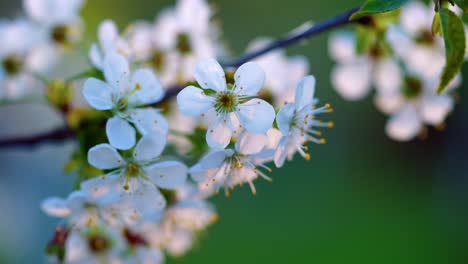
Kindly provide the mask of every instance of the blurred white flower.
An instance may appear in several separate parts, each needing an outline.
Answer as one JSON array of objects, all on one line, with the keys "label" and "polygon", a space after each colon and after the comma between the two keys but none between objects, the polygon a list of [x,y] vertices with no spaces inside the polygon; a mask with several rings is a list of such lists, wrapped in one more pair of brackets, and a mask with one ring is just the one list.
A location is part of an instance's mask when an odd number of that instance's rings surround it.
[{"label": "blurred white flower", "polygon": [[28,16],[39,26],[38,30],[44,33],[45,41],[52,45],[57,45],[60,47],[69,46],[75,44],[80,40],[82,33],[82,22],[79,13],[85,1],[81,0],[23,0],[24,7]]},{"label": "blurred white flower", "polygon": [[[309,64],[306,58],[302,56],[287,57],[283,50],[275,50],[256,59],[253,61],[260,65],[266,74],[264,93],[272,93],[275,107],[280,107],[287,103],[294,101],[295,88],[298,82],[306,75],[309,70]],[[257,50],[269,44],[272,40],[265,38],[261,38],[256,40],[255,40],[249,45],[247,50],[250,51]],[[268,97],[268,94],[262,94],[263,96]]]},{"label": "blurred white flower", "polygon": [[130,49],[127,42],[119,34],[118,29],[115,23],[111,20],[105,20],[99,25],[98,32],[98,43],[93,43],[90,49],[89,54],[89,58],[92,65],[98,69],[102,70],[105,66],[105,60],[108,54],[112,54],[117,53],[129,59],[131,55]]}]

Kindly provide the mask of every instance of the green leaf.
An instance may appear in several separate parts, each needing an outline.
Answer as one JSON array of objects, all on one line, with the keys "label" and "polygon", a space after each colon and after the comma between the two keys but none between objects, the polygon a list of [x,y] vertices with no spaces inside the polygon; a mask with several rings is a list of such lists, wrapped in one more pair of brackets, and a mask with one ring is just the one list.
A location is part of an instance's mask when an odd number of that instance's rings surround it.
[{"label": "green leaf", "polygon": [[442,93],[450,82],[460,71],[464,61],[466,45],[464,27],[462,20],[453,12],[446,8],[442,8],[439,13],[440,15],[440,22],[442,33],[444,38],[446,54],[446,64],[443,72],[441,78],[438,89],[438,93]]},{"label": "green leaf", "polygon": [[356,50],[357,54],[361,54],[365,53],[371,49],[375,42],[375,34],[373,31],[366,27],[362,26],[358,26],[357,28],[356,26]]},{"label": "green leaf", "polygon": [[468,0],[454,0],[452,1],[456,3],[455,4],[461,8],[464,12],[468,12]]},{"label": "green leaf", "polygon": [[359,10],[351,16],[350,20],[355,20],[369,15],[391,11],[399,8],[408,2],[410,0],[367,0]]},{"label": "green leaf", "polygon": [[440,14],[438,13],[436,13],[433,20],[432,27],[432,34],[435,35],[441,35],[442,37],[441,25],[440,18]]}]

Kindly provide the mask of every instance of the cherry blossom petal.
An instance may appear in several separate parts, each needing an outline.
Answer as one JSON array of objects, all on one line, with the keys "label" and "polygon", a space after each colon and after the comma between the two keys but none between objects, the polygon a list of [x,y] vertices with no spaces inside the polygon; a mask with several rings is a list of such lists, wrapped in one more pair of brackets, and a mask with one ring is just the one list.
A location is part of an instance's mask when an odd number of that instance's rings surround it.
[{"label": "cherry blossom petal", "polygon": [[162,153],[165,147],[166,143],[166,137],[159,134],[153,133],[149,133],[142,137],[137,144],[134,151],[133,155],[135,160],[140,161],[150,161],[155,159],[159,157]]},{"label": "cherry blossom petal", "polygon": [[230,118],[217,117],[212,123],[209,127],[206,135],[206,139],[208,144],[211,148],[222,149],[226,147],[230,142],[232,134],[232,128],[230,122]]},{"label": "cherry blossom petal", "polygon": [[107,82],[115,89],[120,92],[119,97],[123,97],[123,93],[128,92],[129,86],[129,73],[130,75],[129,65],[127,59],[123,56],[113,52],[108,54],[107,54],[104,61],[103,70],[104,75]]},{"label": "cherry blossom petal", "polygon": [[333,70],[332,75],[332,82],[335,89],[344,99],[355,101],[364,98],[370,92],[371,88],[371,69],[370,65],[368,61],[364,59],[360,59],[347,64],[339,65]]},{"label": "cherry blossom petal", "polygon": [[238,108],[239,109],[236,113],[242,125],[250,132],[259,134],[266,133],[270,129],[275,118],[275,110],[270,104],[263,100],[259,99],[253,99],[245,103],[239,105]]},{"label": "cherry blossom petal", "polygon": [[168,189],[174,189],[182,186],[186,183],[188,169],[183,163],[176,161],[164,161],[157,163],[146,168],[145,170],[147,174],[155,184],[161,188]]},{"label": "cherry blossom petal", "polygon": [[208,96],[199,88],[192,86],[188,86],[180,92],[177,96],[177,102],[180,110],[184,115],[193,116],[198,116],[208,111],[209,109],[213,108],[214,98]]},{"label": "cherry blossom petal", "polygon": [[123,190],[122,182],[121,184],[120,180],[120,176],[118,173],[114,174],[101,176],[84,181],[80,185],[80,189],[84,192],[90,195],[94,201],[101,205],[105,205],[114,203],[120,200],[120,195]]},{"label": "cherry blossom petal", "polygon": [[453,100],[450,96],[446,95],[438,96],[425,96],[422,100],[421,107],[420,109],[423,120],[427,123],[434,126],[442,124],[449,113],[453,110],[454,104]]},{"label": "cherry blossom petal", "polygon": [[252,62],[248,62],[239,67],[239,68],[235,73],[234,77],[235,81],[235,88],[237,92],[243,95],[247,95],[254,96],[258,93],[263,86],[265,79],[265,73],[263,69],[256,63]]},{"label": "cherry blossom petal", "polygon": [[311,106],[314,100],[315,88],[316,81],[314,76],[309,75],[302,79],[298,86],[296,91],[295,100],[296,110],[299,111],[305,107],[306,106]]},{"label": "cherry blossom petal", "polygon": [[144,135],[151,133],[156,133],[160,135],[165,137],[168,133],[169,129],[169,125],[166,117],[161,114],[158,109],[150,108],[143,108],[141,109],[137,109],[131,112],[130,117],[132,121],[135,125],[140,133]]},{"label": "cherry blossom petal", "polygon": [[41,209],[47,214],[51,216],[60,217],[65,217],[71,214],[71,212],[70,208],[68,208],[66,200],[63,199],[58,197],[51,197],[46,199],[41,202]]},{"label": "cherry blossom petal", "polygon": [[131,85],[132,89],[138,89],[129,99],[129,103],[140,105],[159,102],[162,98],[164,94],[164,91],[161,84],[159,80],[156,76],[151,70],[147,69],[141,69],[134,72],[132,76]]},{"label": "cherry blossom petal", "polygon": [[125,161],[115,148],[108,144],[100,144],[91,148],[88,152],[88,162],[93,166],[97,168],[107,170],[121,167],[125,165]]},{"label": "cherry blossom petal", "polygon": [[330,55],[333,59],[339,62],[348,62],[356,58],[356,51],[355,42],[356,42],[354,34],[350,32],[339,32],[331,35],[328,44]]},{"label": "cherry blossom petal", "polygon": [[113,108],[112,95],[112,88],[106,83],[102,81],[95,78],[90,78],[85,81],[83,90],[83,94],[88,103],[94,108],[98,110],[109,110]]},{"label": "cherry blossom petal", "polygon": [[123,150],[127,150],[131,148],[135,145],[136,141],[136,132],[132,125],[131,125],[125,120],[120,117],[116,116],[109,119],[106,124],[106,133],[110,144],[116,148]]},{"label": "cherry blossom petal", "polygon": [[400,141],[408,141],[416,137],[420,132],[422,128],[422,123],[416,110],[412,106],[407,106],[399,112],[391,116],[387,123],[386,128],[386,132],[388,136],[395,140]]},{"label": "cherry blossom petal", "polygon": [[244,132],[237,141],[235,147],[237,152],[238,152],[245,155],[249,155],[258,153],[266,146],[268,139],[266,135],[264,134],[255,134],[247,132]]},{"label": "cherry blossom petal", "polygon": [[220,64],[216,60],[212,59],[208,59],[203,61],[196,66],[195,73],[195,78],[201,87],[205,89],[210,89],[214,90],[218,92],[226,90],[226,80],[224,71]]}]

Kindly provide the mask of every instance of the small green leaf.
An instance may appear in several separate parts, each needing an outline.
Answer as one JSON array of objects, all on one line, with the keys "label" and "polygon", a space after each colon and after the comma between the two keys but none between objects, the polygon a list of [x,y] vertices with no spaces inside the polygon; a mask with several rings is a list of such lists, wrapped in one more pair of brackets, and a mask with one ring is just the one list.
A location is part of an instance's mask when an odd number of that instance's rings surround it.
[{"label": "small green leaf", "polygon": [[356,26],[356,50],[357,54],[361,54],[365,53],[371,49],[375,42],[375,34],[373,31],[366,27],[362,26],[358,26],[357,28]]},{"label": "small green leaf", "polygon": [[461,8],[464,12],[468,12],[468,0],[454,0],[452,1],[456,3],[455,4]]},{"label": "small green leaf", "polygon": [[465,36],[464,25],[461,19],[453,12],[446,8],[442,8],[440,11],[440,22],[442,33],[444,38],[446,54],[446,63],[441,78],[438,89],[438,93],[442,93],[450,82],[460,71],[464,61],[466,45]]},{"label": "small green leaf", "polygon": [[442,35],[440,20],[440,14],[438,13],[436,13],[433,20],[432,27],[432,34],[435,35]]},{"label": "small green leaf", "polygon": [[410,0],[367,0],[361,8],[355,13],[351,16],[350,20],[356,20],[365,16],[371,15],[373,14],[386,12],[394,10],[399,8],[408,2]]}]

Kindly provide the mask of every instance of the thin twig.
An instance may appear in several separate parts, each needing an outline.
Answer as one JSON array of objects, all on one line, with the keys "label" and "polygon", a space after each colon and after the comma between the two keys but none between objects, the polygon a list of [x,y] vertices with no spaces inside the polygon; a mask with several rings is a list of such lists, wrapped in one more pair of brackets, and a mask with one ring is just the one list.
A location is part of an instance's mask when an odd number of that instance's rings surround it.
[{"label": "thin twig", "polygon": [[[287,47],[297,43],[305,39],[310,38],[323,32],[342,26],[350,24],[355,22],[349,20],[352,14],[356,12],[360,7],[357,7],[336,16],[310,26],[299,31],[294,31],[286,36],[275,41],[263,48],[246,54],[233,61],[222,65],[225,67],[238,67],[246,62],[250,61],[271,51]],[[0,148],[20,145],[29,146],[44,142],[55,142],[76,137],[76,132],[69,128],[65,127],[46,133],[24,137],[0,140]],[[162,100],[166,100],[175,96],[184,88],[181,86],[175,86],[167,90],[166,94]]]}]

